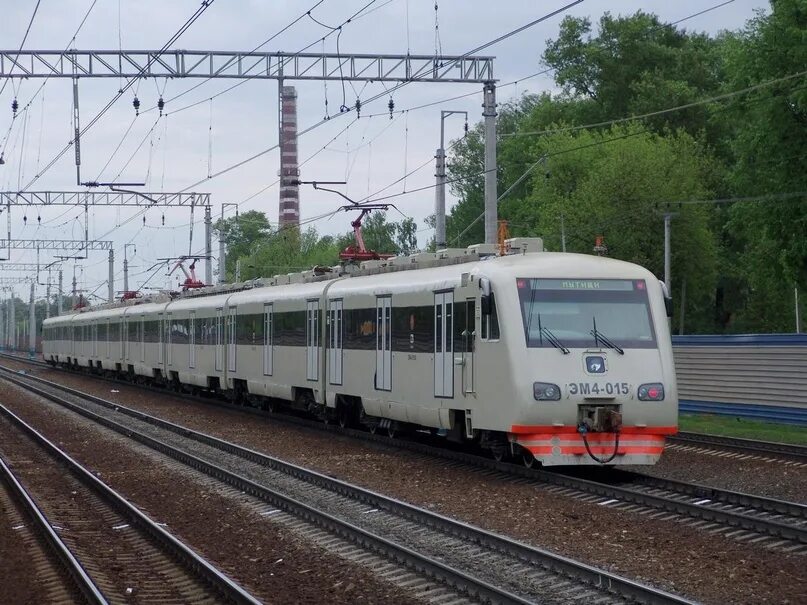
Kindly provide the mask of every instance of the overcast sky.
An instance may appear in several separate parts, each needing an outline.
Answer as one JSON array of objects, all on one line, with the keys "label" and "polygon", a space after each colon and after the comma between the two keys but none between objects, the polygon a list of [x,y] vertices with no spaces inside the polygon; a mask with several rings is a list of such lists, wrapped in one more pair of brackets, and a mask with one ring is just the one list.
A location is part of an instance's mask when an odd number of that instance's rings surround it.
[{"label": "overcast sky", "polygon": [[[82,178],[147,183],[145,191],[178,191],[204,179],[194,190],[211,193],[216,217],[223,203],[239,203],[241,211],[260,210],[277,221],[279,155],[276,150],[219,177],[207,180],[208,172],[214,174],[277,143],[277,82],[255,79],[211,101],[206,100],[235,82],[231,80],[212,80],[166,106],[166,117],[160,118],[152,111],[136,118],[132,103],[135,90],[144,110],[154,106],[161,92],[166,101],[203,81],[195,80],[143,80],[126,93],[81,140]],[[478,94],[415,111],[361,118],[345,130],[355,115],[337,117],[299,139],[300,161],[314,156],[302,169],[303,180],[347,180],[346,193],[357,200],[384,189],[386,195],[434,183],[432,156],[439,143],[440,109],[467,111],[473,123],[481,119],[481,85],[412,83],[392,95],[397,110],[480,90]],[[93,0],[42,0],[25,45],[26,50],[98,49],[155,50],[163,46],[198,7],[200,0],[98,0],[73,44],[69,41]],[[14,123],[5,146],[5,165],[0,166],[0,188],[6,192],[24,188],[72,138],[72,89],[70,79],[52,79]],[[135,210],[98,208],[89,211],[89,238],[113,240],[117,258],[116,289],[122,290],[123,244],[136,244],[129,285],[139,285],[156,259],[189,253],[188,209],[165,209],[154,209],[133,218]],[[216,0],[173,48],[251,51],[316,3],[316,1]],[[342,30],[341,53],[435,54],[435,0],[378,0]],[[439,42],[443,55],[461,54],[567,4],[563,1],[509,0],[455,0],[438,2]],[[495,57],[494,74],[500,83],[518,82],[498,88],[499,103],[522,94],[554,89],[550,76],[523,79],[543,68],[540,58],[548,39],[556,37],[561,14],[481,52]],[[316,123],[328,114],[384,91],[382,84],[346,84],[344,96],[340,82],[286,82],[297,86],[299,130]],[[84,210],[68,207],[13,209],[11,223],[12,239],[83,239]],[[591,17],[594,22],[606,11],[628,15],[640,9],[658,14],[664,21],[675,21],[718,4],[721,0],[623,1],[586,0],[563,14]],[[739,0],[683,22],[679,27],[711,33],[738,28],[768,3],[758,0]],[[0,23],[0,47],[8,52],[18,49],[37,0],[3,1]],[[118,79],[80,79],[81,120],[84,125],[118,92]],[[306,17],[261,50],[293,52],[321,39],[329,30]],[[29,191],[77,190],[72,149],[29,187]],[[422,220],[433,212],[434,193],[432,189],[396,198],[397,208],[417,221],[421,246],[433,235]],[[0,96],[0,142],[12,123],[11,101],[16,96],[21,108],[28,104],[42,81],[12,81]],[[311,14],[325,25],[338,25],[369,0],[323,0]],[[80,284],[91,291],[107,279],[107,252],[93,252],[77,266]],[[301,220],[315,218],[341,205],[340,198],[304,187],[301,191]],[[347,215],[311,222],[323,234],[349,231]],[[192,252],[204,251],[202,210],[195,215]],[[462,135],[462,117],[453,117],[446,122],[448,140]],[[363,107],[362,114],[386,113],[389,96]],[[36,262],[36,252],[15,250],[10,259],[15,262]],[[335,34],[309,50],[335,52]],[[163,286],[170,282],[160,270],[148,285]],[[393,187],[384,188],[424,163],[424,167]],[[73,262],[65,264],[65,289],[73,275]],[[171,113],[196,101],[204,101],[191,109]],[[42,262],[52,261],[52,252],[41,252]],[[27,286],[16,286],[17,293],[27,298]],[[108,289],[103,285],[96,292],[105,297]]]}]

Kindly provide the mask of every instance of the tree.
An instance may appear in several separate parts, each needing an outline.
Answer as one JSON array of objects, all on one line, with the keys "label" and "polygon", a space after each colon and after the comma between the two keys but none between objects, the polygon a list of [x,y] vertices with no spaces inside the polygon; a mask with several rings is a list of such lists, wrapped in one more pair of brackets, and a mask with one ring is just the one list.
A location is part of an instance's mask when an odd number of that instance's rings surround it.
[{"label": "tree", "polygon": [[[794,326],[793,287],[807,288],[807,196],[776,201],[734,204],[727,213],[726,236],[734,253],[732,257],[733,272],[743,278],[742,287],[735,288],[736,296],[726,301],[733,329],[792,331]],[[734,126],[726,142],[731,158],[729,179],[734,194],[741,196],[807,191],[807,174],[804,169],[804,159],[807,155],[807,92],[803,76],[758,89],[732,102],[724,113]],[[786,77],[802,70],[807,63],[807,49],[804,34],[807,29],[807,4],[802,0],[775,0],[770,14],[759,13],[726,47],[725,56],[728,90],[734,90],[774,79]]]},{"label": "tree", "polygon": [[[721,71],[720,38],[711,38],[704,34],[690,33],[659,21],[658,16],[639,11],[631,16],[616,18],[606,12],[600,19],[597,34],[592,34],[591,21],[587,18],[565,17],[556,40],[548,40],[543,57],[546,64],[555,70],[556,80],[568,98],[590,101],[598,110],[600,120],[607,120],[650,112],[667,107],[687,104],[719,89]],[[698,106],[687,110],[659,116],[646,123],[658,132],[668,127],[685,129],[693,135],[708,127],[708,106]]]},{"label": "tree", "polygon": [[232,277],[235,272],[235,264],[237,259],[248,256],[255,246],[266,240],[274,231],[265,213],[257,211],[248,211],[238,216],[216,221],[214,225],[216,232],[223,234],[225,243],[227,247],[226,268],[227,275]]}]

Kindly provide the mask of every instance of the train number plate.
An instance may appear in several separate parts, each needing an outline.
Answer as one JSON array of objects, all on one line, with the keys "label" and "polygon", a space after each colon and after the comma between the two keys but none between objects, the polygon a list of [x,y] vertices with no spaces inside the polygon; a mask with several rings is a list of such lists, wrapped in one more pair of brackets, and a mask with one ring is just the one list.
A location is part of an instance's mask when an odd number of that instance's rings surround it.
[{"label": "train number plate", "polygon": [[590,395],[601,396],[607,396],[628,395],[630,391],[629,383],[625,382],[606,382],[602,383],[576,382],[567,385],[569,395],[581,395],[586,396]]}]

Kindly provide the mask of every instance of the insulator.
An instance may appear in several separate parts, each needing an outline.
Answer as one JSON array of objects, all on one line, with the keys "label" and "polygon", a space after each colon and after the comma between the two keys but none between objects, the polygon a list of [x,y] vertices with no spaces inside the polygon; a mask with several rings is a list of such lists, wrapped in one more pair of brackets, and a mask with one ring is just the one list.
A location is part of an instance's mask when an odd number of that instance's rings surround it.
[{"label": "insulator", "polygon": [[392,116],[394,109],[395,105],[394,101],[391,96],[388,103],[388,107],[390,116],[390,120],[392,119],[393,115]]},{"label": "insulator", "polygon": [[164,227],[165,223],[165,217],[163,213],[162,218],[162,224]]},{"label": "insulator", "polygon": [[11,106],[13,114],[14,116],[17,113],[19,106],[17,99],[15,97],[12,102]]},{"label": "insulator", "polygon": [[159,110],[160,116],[162,116],[165,103],[161,95],[160,97],[157,106]]},{"label": "insulator", "polygon": [[37,219],[38,223],[41,223],[41,216],[38,216]]},{"label": "insulator", "polygon": [[360,99],[357,98],[355,105],[356,112],[357,114],[357,118],[360,117],[361,106],[361,102]]},{"label": "insulator", "polygon": [[24,215],[23,220],[25,221],[23,222],[27,224],[27,215]]},{"label": "insulator", "polygon": [[134,107],[136,111],[136,115],[139,115],[140,102],[137,96],[135,96],[133,102],[133,107]]},{"label": "insulator", "polygon": [[469,124],[468,126],[467,118],[464,124],[464,134],[467,135],[469,128]]},{"label": "insulator", "polygon": [[146,219],[145,214],[142,219],[142,220],[144,227],[146,223]]}]

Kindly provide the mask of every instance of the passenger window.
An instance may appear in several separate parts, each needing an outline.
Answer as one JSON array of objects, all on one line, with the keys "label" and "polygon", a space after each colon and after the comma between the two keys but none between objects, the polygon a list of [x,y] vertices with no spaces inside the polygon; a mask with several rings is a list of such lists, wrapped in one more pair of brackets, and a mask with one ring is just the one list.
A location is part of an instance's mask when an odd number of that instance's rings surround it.
[{"label": "passenger window", "polygon": [[483,340],[497,340],[500,338],[500,334],[494,293],[492,291],[489,296],[489,314],[483,313],[481,317],[481,331]]}]

